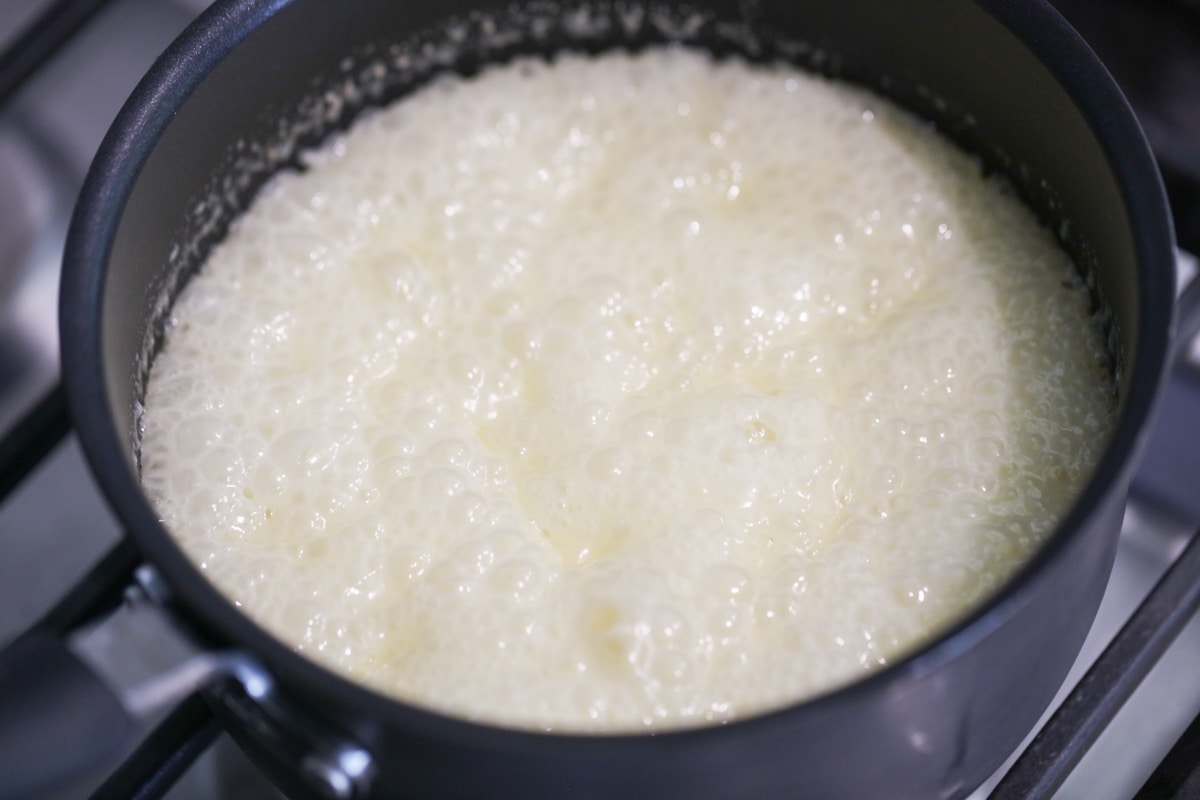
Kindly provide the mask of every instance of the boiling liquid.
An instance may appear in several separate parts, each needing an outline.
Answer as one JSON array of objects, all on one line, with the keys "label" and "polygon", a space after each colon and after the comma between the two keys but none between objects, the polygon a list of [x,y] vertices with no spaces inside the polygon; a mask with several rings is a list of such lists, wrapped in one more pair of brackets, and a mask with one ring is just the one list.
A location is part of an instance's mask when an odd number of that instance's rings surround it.
[{"label": "boiling liquid", "polygon": [[847,682],[910,651],[997,587],[1038,547],[1078,493],[1106,439],[1114,407],[1107,353],[1073,265],[1008,190],[924,125],[871,94],[794,71],[655,49],[642,54],[518,61],[469,79],[447,78],[369,118],[309,157],[308,171],[275,178],[178,301],[145,398],[142,476],[168,527],[209,577],[251,617],[307,656],[385,693],[448,713],[511,725],[576,731],[695,725],[778,706]]}]

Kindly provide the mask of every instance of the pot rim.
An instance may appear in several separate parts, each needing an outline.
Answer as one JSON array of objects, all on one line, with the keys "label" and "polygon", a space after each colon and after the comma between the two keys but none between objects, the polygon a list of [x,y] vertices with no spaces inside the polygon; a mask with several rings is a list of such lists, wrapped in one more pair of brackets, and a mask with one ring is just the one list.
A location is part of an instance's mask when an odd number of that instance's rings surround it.
[{"label": "pot rim", "polygon": [[64,383],[76,430],[95,478],[148,560],[160,568],[189,615],[202,623],[202,628],[253,652],[276,676],[287,675],[291,684],[318,685],[339,703],[392,725],[418,729],[431,738],[450,738],[496,749],[595,746],[622,748],[654,738],[661,747],[776,725],[795,714],[818,713],[855,697],[877,695],[890,683],[928,675],[974,646],[1026,604],[1033,578],[1063,556],[1066,545],[1114,492],[1125,494],[1169,365],[1169,343],[1174,317],[1174,238],[1166,198],[1151,152],[1131,109],[1105,68],[1075,31],[1046,1],[977,0],[976,4],[1021,40],[1079,107],[1106,156],[1127,209],[1139,265],[1140,303],[1127,392],[1109,443],[1082,493],[1039,551],[995,593],[918,649],[856,680],[791,704],[718,724],[612,733],[547,732],[468,721],[384,695],[341,675],[292,650],[247,617],[205,579],[160,523],[125,458],[129,445],[118,430],[107,390],[101,338],[101,315],[109,257],[124,210],[142,168],[177,110],[230,52],[294,0],[218,0],[172,44],[137,87],[109,130],[88,173],[68,232],[59,309]]}]

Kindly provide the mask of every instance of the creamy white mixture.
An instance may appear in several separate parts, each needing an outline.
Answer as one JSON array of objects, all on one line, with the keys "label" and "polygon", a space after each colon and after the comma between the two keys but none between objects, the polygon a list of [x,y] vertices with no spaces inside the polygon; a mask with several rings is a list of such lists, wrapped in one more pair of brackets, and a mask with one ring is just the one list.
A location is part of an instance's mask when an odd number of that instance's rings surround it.
[{"label": "creamy white mixture", "polygon": [[1072,264],[1006,188],[924,126],[873,95],[802,74],[672,50],[518,62],[468,80],[446,79],[367,119],[311,157],[308,171],[276,178],[180,298],[148,386],[141,453],[144,483],[170,529],[213,581],[253,618],[308,656],[388,694],[454,714],[519,726],[600,731],[700,724],[780,705],[848,681],[909,651],[996,587],[1039,546],[1079,490],[1110,429],[1113,400],[1103,342]]}]

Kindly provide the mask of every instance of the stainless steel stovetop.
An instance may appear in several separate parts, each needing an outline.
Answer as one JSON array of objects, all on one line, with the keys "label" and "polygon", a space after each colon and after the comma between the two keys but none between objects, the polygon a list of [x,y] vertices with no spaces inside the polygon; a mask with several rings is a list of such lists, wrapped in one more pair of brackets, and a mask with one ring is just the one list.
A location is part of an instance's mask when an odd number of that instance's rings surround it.
[{"label": "stainless steel stovetop", "polygon": [[[122,102],[157,55],[209,0],[116,0],[0,111],[0,432],[12,425],[57,378],[56,290],[62,244],[72,204],[95,149]],[[69,437],[0,510],[0,645],[43,613],[87,568],[119,539],[119,529],[90,479],[74,440]],[[1117,563],[1095,626],[1064,692],[1074,684],[1200,524],[1200,372],[1200,358],[1194,358],[1192,374],[1177,382],[1169,393],[1149,461],[1154,470],[1143,483],[1151,487],[1174,486],[1176,508],[1169,514],[1158,504],[1133,501],[1128,509]],[[1060,790],[1058,797],[1097,800],[1131,798],[1200,708],[1200,621],[1194,620]],[[263,798],[279,796],[223,735],[167,796],[171,798]],[[0,52],[39,11],[50,5],[50,0],[0,0]],[[87,796],[96,782],[92,778],[62,792],[62,797]],[[1086,21],[1093,32],[1105,30],[1105,18],[1093,16]],[[1185,156],[1200,159],[1200,131]],[[1185,271],[1195,270],[1195,260],[1181,255]],[[1080,3],[1063,2],[1065,10],[1079,12]],[[1188,482],[1196,489],[1189,503]],[[1200,87],[1200,70],[1192,78]]]}]

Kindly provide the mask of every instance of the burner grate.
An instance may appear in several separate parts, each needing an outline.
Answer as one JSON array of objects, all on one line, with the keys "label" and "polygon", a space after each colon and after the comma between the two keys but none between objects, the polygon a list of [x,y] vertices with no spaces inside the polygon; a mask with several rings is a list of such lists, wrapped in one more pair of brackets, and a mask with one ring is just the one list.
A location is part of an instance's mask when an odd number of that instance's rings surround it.
[{"label": "burner grate", "polygon": [[[991,800],[1016,800],[1051,797],[1086,752],[1200,608],[1200,535],[1198,531],[1109,645],[1030,744],[991,795]],[[1165,783],[1182,768],[1200,774],[1200,748],[1187,737],[1200,738],[1195,722],[1150,780],[1151,784]],[[1190,752],[1194,760],[1189,766],[1182,763]]]},{"label": "burner grate", "polygon": [[212,711],[199,695],[193,695],[184,701],[173,711],[145,738],[143,742],[103,784],[92,796],[90,800],[155,800],[164,796],[198,757],[213,744],[220,730]]},{"label": "burner grate", "polygon": [[10,47],[0,54],[0,107],[4,104],[24,83],[64,45],[91,20],[96,13],[109,4],[112,0],[58,0],[34,20]]}]

